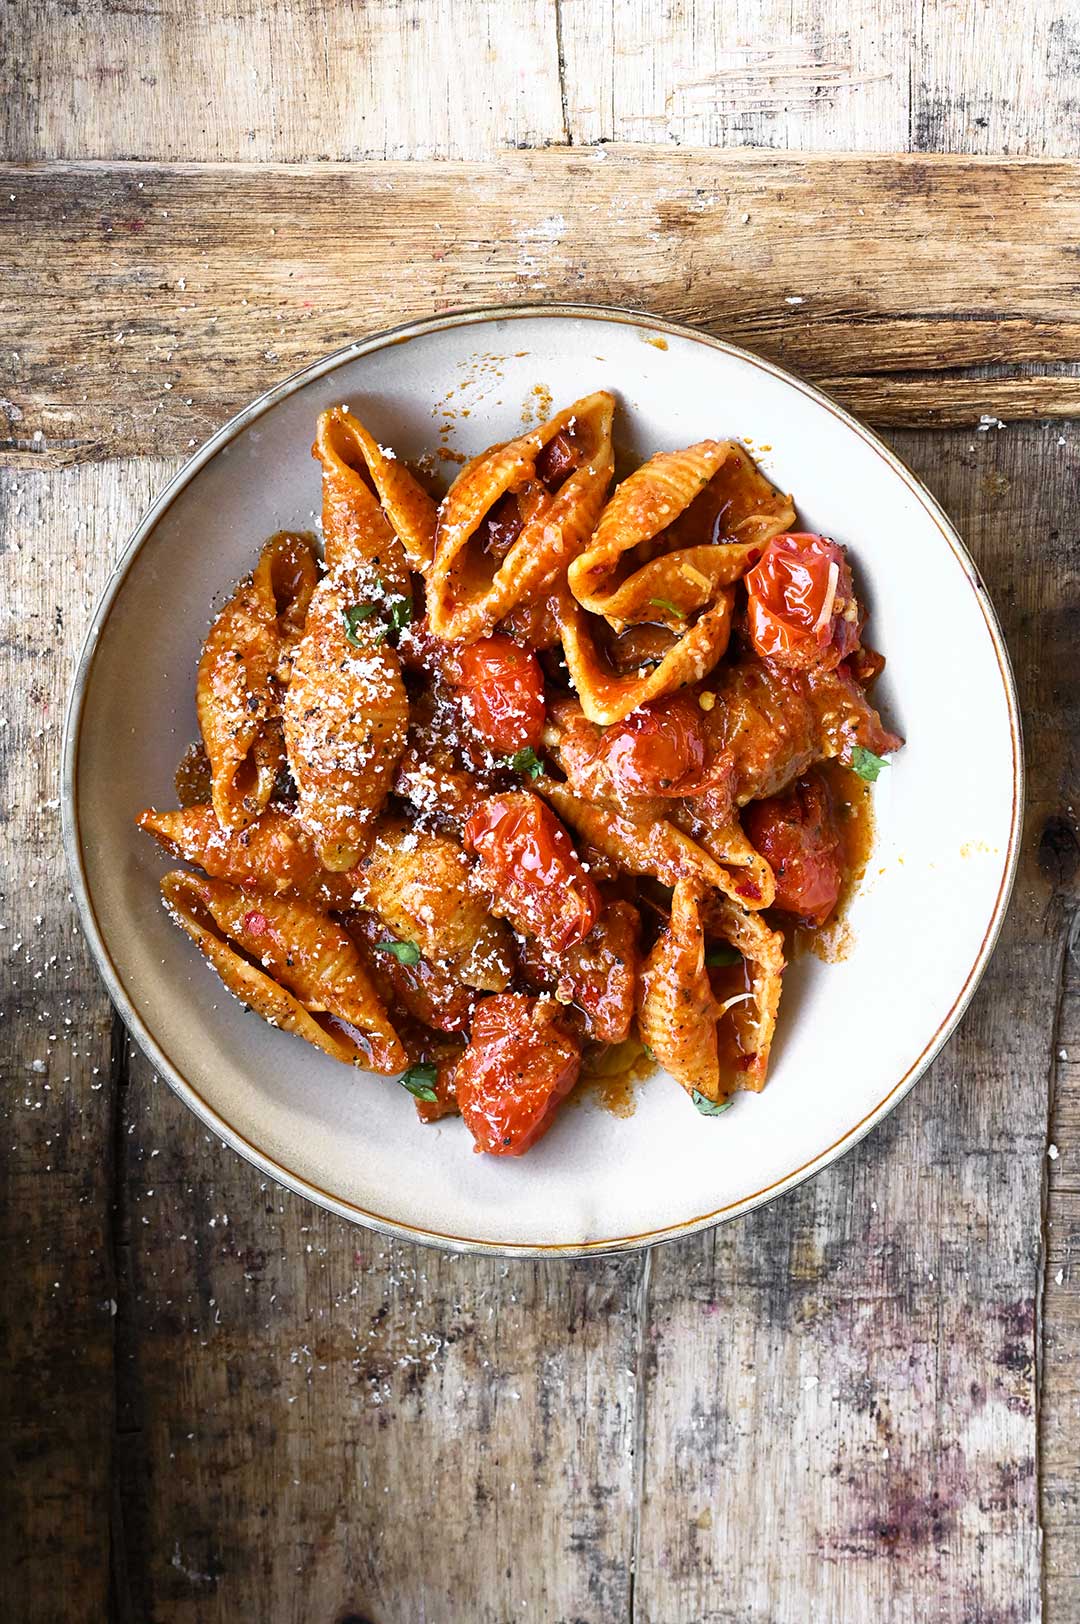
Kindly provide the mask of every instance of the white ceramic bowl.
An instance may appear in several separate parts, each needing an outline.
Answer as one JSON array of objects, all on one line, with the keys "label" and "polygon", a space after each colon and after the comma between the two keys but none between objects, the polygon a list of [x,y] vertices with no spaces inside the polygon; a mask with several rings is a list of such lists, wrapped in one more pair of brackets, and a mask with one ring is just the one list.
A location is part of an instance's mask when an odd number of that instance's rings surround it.
[{"label": "white ceramic bowl", "polygon": [[[328,357],[255,401],[205,445],[159,497],[128,544],[94,616],[80,662],[66,729],[63,794],[66,845],[85,927],[113,1000],[154,1065],[199,1116],[262,1170],[344,1217],[456,1248],[559,1254],[625,1248],[686,1233],[756,1207],[836,1159],[902,1098],[954,1029],[991,953],[1013,881],[1021,813],[1021,744],[1015,692],[1001,635],[977,571],[939,506],[877,438],[814,389],[758,358],[701,334],[627,312],[586,307],[517,308],[437,317],[370,338]],[[850,546],[871,612],[871,639],[889,658],[877,700],[908,743],[876,784],[877,847],[848,915],[854,946],[840,964],[799,959],[788,972],[769,1085],[716,1120],[703,1119],[673,1082],[660,1075],[638,1088],[635,1115],[621,1120],[591,1101],[564,1110],[543,1142],[521,1161],[479,1157],[459,1120],[422,1127],[407,1094],[392,1082],[347,1070],[240,1009],[158,905],[157,880],[168,864],[131,820],[144,804],[172,805],[175,761],[196,734],[192,676],[211,608],[251,566],[260,542],[278,528],[312,528],[319,503],[319,471],[309,452],[317,413],[346,401],[381,439],[413,458],[443,440],[470,455],[541,416],[547,390],[558,406],[601,386],[619,396],[618,443],[639,456],[711,436],[744,438],[778,486],[794,492],[801,528],[829,533]]]}]

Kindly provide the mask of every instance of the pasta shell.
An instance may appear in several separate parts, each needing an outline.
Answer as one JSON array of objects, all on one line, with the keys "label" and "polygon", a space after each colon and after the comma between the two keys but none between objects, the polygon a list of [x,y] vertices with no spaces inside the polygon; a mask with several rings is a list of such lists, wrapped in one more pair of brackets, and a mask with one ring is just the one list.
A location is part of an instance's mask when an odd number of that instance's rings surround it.
[{"label": "pasta shell", "polygon": [[[681,881],[673,889],[670,922],[649,955],[642,972],[638,1020],[641,1037],[659,1061],[683,1087],[714,1101],[740,1088],[758,1092],[764,1087],[780,997],[783,968],[783,938],[756,915],[717,895],[702,898],[691,882]],[[743,957],[748,988],[721,1003],[714,994],[705,966],[705,930],[728,941]]]},{"label": "pasta shell", "polygon": [[[462,469],[439,510],[434,559],[427,581],[428,614],[433,631],[443,639],[471,642],[488,633],[515,608],[541,594],[587,544],[600,513],[613,470],[612,427],[615,397],[602,390],[575,403],[535,430],[508,443],[495,446]],[[501,559],[488,550],[481,529],[497,503],[508,497],[516,498],[515,534]],[[538,459],[560,436],[581,459],[553,490],[538,473]]]},{"label": "pasta shell", "polygon": [[646,959],[641,973],[638,1018],[640,1037],[659,1062],[686,1091],[696,1091],[712,1102],[720,1098],[720,1071],[716,1022],[721,1012],[704,965],[704,934],[697,895],[689,881],[679,880],[673,889],[670,922]]},{"label": "pasta shell", "polygon": [[315,590],[304,636],[297,650],[284,709],[285,740],[289,763],[298,791],[297,814],[324,866],[336,872],[353,868],[371,840],[371,824],[384,802],[408,733],[408,704],[396,652],[378,640],[378,629],[371,620],[351,627],[346,619],[357,605],[354,573],[344,568],[327,575]]},{"label": "pasta shell", "polygon": [[701,614],[655,666],[638,672],[621,674],[614,671],[598,645],[594,630],[596,622],[566,590],[559,600],[560,628],[565,661],[585,717],[604,726],[619,722],[644,703],[704,678],[725,654],[730,637],[734,592],[721,588],[715,603]]},{"label": "pasta shell", "polygon": [[380,821],[375,841],[356,873],[356,902],[379,916],[392,939],[414,943],[427,961],[471,987],[488,991],[503,991],[511,977],[510,938],[504,922],[491,917],[483,900],[469,886],[470,863],[459,845],[447,835],[410,827],[400,820],[384,819]]},{"label": "pasta shell", "polygon": [[222,882],[175,870],[161,881],[162,896],[174,920],[190,935],[230,991],[272,1023],[301,1036],[334,1058],[389,1074],[402,1071],[409,1063],[404,1049],[347,933],[325,916],[300,902],[243,892]]},{"label": "pasta shell", "polygon": [[280,760],[280,746],[267,725],[280,714],[281,684],[289,678],[292,653],[304,622],[317,576],[315,557],[308,538],[282,533],[265,544],[252,578],[242,583],[212,625],[200,658],[196,686],[197,717],[210,765],[213,806],[222,827],[241,828],[260,812],[271,797]]},{"label": "pasta shell", "polygon": [[332,873],[322,867],[309,836],[293,815],[271,807],[240,831],[222,830],[211,806],[199,805],[184,809],[163,812],[150,807],[137,816],[137,826],[154,837],[172,855],[197,865],[209,876],[240,887],[296,897],[323,908],[349,909],[356,882],[349,874]]},{"label": "pasta shell", "polygon": [[602,514],[590,546],[569,565],[569,583],[574,596],[589,611],[604,615],[614,627],[657,619],[656,608],[673,604],[676,622],[713,601],[720,587],[731,586],[756,559],[767,542],[794,522],[794,505],[763,477],[742,447],[731,441],[703,441],[683,450],[657,454],[620,484]]},{"label": "pasta shell", "polygon": [[731,892],[749,909],[771,908],[775,899],[775,876],[768,861],[757,852],[745,834],[727,794],[708,794],[684,800],[668,813],[675,825],[693,839],[726,870],[741,871],[732,876]]},{"label": "pasta shell", "polygon": [[567,785],[541,778],[535,786],[556,810],[561,818],[577,835],[631,874],[652,876],[669,887],[685,879],[701,891],[713,889],[739,897],[740,874],[732,875],[698,843],[665,818],[631,819],[612,806],[578,797]]},{"label": "pasta shell", "polygon": [[604,733],[582,716],[580,708],[571,701],[551,706],[544,734],[544,745],[564,773],[573,792],[588,804],[609,804],[633,824],[655,827],[668,821],[686,835],[722,868],[742,871],[728,876],[729,889],[750,907],[771,907],[775,896],[775,880],[771,867],[746,838],[738,819],[727,783],[683,799],[667,799],[658,796],[622,795],[600,748]]},{"label": "pasta shell", "polygon": [[751,999],[733,1003],[728,1013],[735,1033],[735,1051],[732,1057],[732,1085],[757,1092],[764,1088],[782,988],[782,976],[785,966],[783,937],[780,932],[771,930],[759,913],[751,912],[728,899],[714,894],[702,900],[702,915],[707,931],[720,936],[743,955],[750,984]]},{"label": "pasta shell", "polygon": [[384,448],[346,408],[334,408],[319,415],[313,454],[323,467],[323,525],[327,565],[331,568],[365,562],[379,566],[386,590],[409,592],[407,565],[423,570],[432,558],[436,513],[435,503],[395,454]]}]

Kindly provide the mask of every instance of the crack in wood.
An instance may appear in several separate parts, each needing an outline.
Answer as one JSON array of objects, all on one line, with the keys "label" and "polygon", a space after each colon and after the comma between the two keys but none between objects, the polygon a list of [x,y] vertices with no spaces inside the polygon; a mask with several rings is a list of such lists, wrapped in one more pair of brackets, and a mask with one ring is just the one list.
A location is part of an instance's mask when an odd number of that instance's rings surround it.
[{"label": "crack in wood", "polygon": [[116,1309],[113,1319],[114,1428],[110,1492],[109,1624],[137,1624],[131,1585],[123,1499],[123,1481],[117,1458],[119,1440],[136,1430],[122,1423],[128,1400],[125,1366],[131,1353],[130,1248],[129,1208],[126,1177],[127,1147],[126,1107],[131,1078],[129,1052],[132,1041],[119,1015],[114,1012],[109,1083],[110,1133],[108,1179],[110,1199],[108,1239],[115,1290]]},{"label": "crack in wood", "polygon": [[631,1542],[631,1562],[628,1589],[628,1624],[636,1624],[639,1568],[641,1556],[646,1477],[648,1380],[650,1356],[650,1296],[654,1247],[649,1247],[643,1252],[636,1296],[636,1334],[633,1486]]}]

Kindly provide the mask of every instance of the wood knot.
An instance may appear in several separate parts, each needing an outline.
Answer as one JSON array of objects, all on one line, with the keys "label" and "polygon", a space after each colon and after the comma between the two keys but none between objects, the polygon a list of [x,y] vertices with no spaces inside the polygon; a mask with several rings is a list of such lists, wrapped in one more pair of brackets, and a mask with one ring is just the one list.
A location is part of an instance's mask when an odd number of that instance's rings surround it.
[{"label": "wood knot", "polygon": [[1046,821],[1039,840],[1038,861],[1043,876],[1058,891],[1069,890],[1080,867],[1080,843],[1073,821],[1063,814],[1052,814]]}]

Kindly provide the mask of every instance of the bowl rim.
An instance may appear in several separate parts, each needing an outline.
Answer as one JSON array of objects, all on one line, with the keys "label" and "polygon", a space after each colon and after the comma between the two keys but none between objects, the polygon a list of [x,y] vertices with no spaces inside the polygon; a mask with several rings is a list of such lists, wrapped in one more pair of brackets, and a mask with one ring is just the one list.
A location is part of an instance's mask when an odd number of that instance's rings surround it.
[{"label": "bowl rim", "polygon": [[[695,328],[628,307],[585,303],[521,303],[454,310],[397,324],[339,348],[296,371],[248,403],[208,439],[165,485],[134,529],[112,569],[84,634],[65,715],[60,784],[63,842],[79,918],[95,962],[117,1012],[149,1060],[197,1117],[231,1148],[266,1175],[333,1214],[374,1231],[455,1252],[540,1258],[566,1258],[630,1251],[688,1236],[764,1206],[827,1168],[858,1143],[906,1097],[956,1029],[990,960],[1007,911],[1018,865],[1024,805],[1022,726],[1014,676],[1000,623],[978,569],[944,510],[904,461],[871,430],[822,391],[786,369],[728,341]],[[644,1233],[562,1243],[526,1243],[465,1237],[406,1223],[363,1208],[284,1166],[243,1135],[202,1096],[160,1046],[128,994],[96,918],[82,856],[77,797],[78,756],[85,701],[103,631],[132,563],[168,508],[205,467],[248,426],[304,386],[360,356],[436,332],[497,321],[536,319],[596,319],[669,335],[709,347],[759,369],[795,389],[845,424],[891,468],[922,506],[959,563],[978,602],[994,650],[1005,696],[1013,761],[1011,822],[1001,881],[984,937],[952,1005],[915,1061],[860,1120],[820,1152],[760,1190],[711,1211]]]}]

